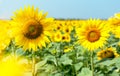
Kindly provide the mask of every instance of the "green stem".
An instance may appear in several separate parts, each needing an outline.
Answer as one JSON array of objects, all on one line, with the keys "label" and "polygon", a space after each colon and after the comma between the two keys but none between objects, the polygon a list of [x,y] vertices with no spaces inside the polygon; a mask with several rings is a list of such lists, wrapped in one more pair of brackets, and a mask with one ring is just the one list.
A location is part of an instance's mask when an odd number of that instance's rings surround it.
[{"label": "green stem", "polygon": [[56,62],[56,67],[59,71],[59,66],[57,56],[55,56]]},{"label": "green stem", "polygon": [[15,60],[17,60],[16,54],[17,48],[13,42],[11,44],[11,53],[12,51],[11,55],[14,56]]},{"label": "green stem", "polygon": [[[76,63],[78,58],[79,52],[79,50],[77,50],[75,51],[76,55],[75,62]],[[77,76],[77,72],[78,73],[75,69],[74,67],[75,75]],[[73,50],[75,50],[75,47],[73,45]]]},{"label": "green stem", "polygon": [[94,76],[94,62],[93,59],[94,61],[93,56],[93,52],[91,52],[91,64],[92,76]]},{"label": "green stem", "polygon": [[32,76],[35,76],[35,56],[33,51],[32,54]]}]

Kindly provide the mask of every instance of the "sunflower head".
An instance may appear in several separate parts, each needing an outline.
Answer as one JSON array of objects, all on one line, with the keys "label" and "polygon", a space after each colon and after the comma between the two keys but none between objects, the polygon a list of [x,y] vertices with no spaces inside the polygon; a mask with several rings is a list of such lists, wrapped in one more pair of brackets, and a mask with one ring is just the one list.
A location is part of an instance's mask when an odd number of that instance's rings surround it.
[{"label": "sunflower head", "polygon": [[62,29],[63,24],[62,23],[61,21],[56,21],[58,22],[54,22],[54,26],[53,30],[57,31],[61,31]]},{"label": "sunflower head", "polygon": [[91,20],[88,20],[82,24],[82,27],[76,28],[76,32],[79,40],[78,41],[80,44],[86,48],[91,51],[103,46],[106,42],[107,38],[108,40],[110,30],[109,29],[109,28],[105,23],[100,20],[93,19],[89,19]]},{"label": "sunflower head", "polygon": [[92,29],[86,32],[86,39],[91,42],[94,42],[99,40],[100,36],[100,31],[98,29],[94,28],[92,28]]},{"label": "sunflower head", "polygon": [[42,24],[39,24],[41,23],[34,21],[36,20],[29,20],[31,21],[27,21],[26,25],[25,23],[26,27],[26,29],[25,27],[26,31],[24,31],[24,36],[29,39],[35,39],[39,37],[43,32],[43,28]]},{"label": "sunflower head", "polygon": [[114,58],[119,56],[120,55],[116,52],[115,48],[109,47],[111,48],[108,48],[104,50],[102,50],[97,53],[97,56],[99,60],[107,58]]},{"label": "sunflower head", "polygon": [[39,12],[38,8],[34,8],[34,6],[30,7],[30,6],[26,7],[24,9],[20,9],[20,10],[15,12],[15,14],[12,18],[11,25],[12,23],[14,30],[13,28],[13,33],[15,36],[15,41],[17,45],[22,46],[24,50],[32,50],[36,51],[37,50],[37,46],[38,47],[42,48],[43,45],[45,47],[46,46],[45,42],[46,43],[50,42],[47,36],[50,36],[51,34],[50,32],[52,31],[51,26],[52,28],[51,24],[53,24],[53,18],[46,18],[47,14],[48,13],[42,14],[42,11]]},{"label": "sunflower head", "polygon": [[109,24],[110,22],[111,27],[113,27],[120,26],[120,20],[119,22],[120,19],[115,17],[112,17],[108,19]]},{"label": "sunflower head", "polygon": [[69,34],[63,34],[62,37],[62,41],[65,42],[70,42],[71,39]]},{"label": "sunflower head", "polygon": [[72,25],[70,24],[64,24],[63,26],[63,30],[61,30],[65,33],[66,33],[70,34],[73,29]]},{"label": "sunflower head", "polygon": [[58,31],[51,36],[51,40],[54,42],[60,42],[62,39],[62,35],[60,31]]},{"label": "sunflower head", "polygon": [[108,19],[108,23],[112,30],[111,31],[113,34],[114,32],[119,25],[120,27],[120,13],[115,13],[114,16],[113,16]]}]

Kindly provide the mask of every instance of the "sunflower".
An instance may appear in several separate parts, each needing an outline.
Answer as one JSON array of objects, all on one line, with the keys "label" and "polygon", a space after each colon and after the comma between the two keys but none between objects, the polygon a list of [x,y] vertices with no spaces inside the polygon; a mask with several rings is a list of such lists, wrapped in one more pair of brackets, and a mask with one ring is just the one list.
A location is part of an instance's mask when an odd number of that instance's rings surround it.
[{"label": "sunflower", "polygon": [[0,20],[0,52],[2,52],[2,50],[3,50],[8,46],[10,42],[12,37],[11,36],[10,26],[9,21]]},{"label": "sunflower", "polygon": [[109,47],[111,48],[108,48],[104,50],[99,51],[97,54],[98,60],[104,59],[107,58],[114,58],[119,56],[119,54],[117,53],[115,48]]},{"label": "sunflower", "polygon": [[111,17],[108,19],[108,23],[112,29],[113,30],[111,30],[113,34],[114,32],[114,31],[119,25],[120,27],[120,13],[115,13],[113,17]]},{"label": "sunflower", "polygon": [[12,19],[11,24],[12,24],[14,28],[13,29],[13,33],[15,37],[15,39],[16,45],[21,46],[23,46],[24,51],[25,50],[29,49],[27,50],[31,50],[35,51],[37,50],[37,46],[38,47],[42,48],[43,45],[45,48],[46,44],[44,44],[50,42],[47,36],[48,36],[52,35],[50,34],[52,21],[53,21],[53,18],[46,18],[47,14],[48,13],[42,14],[42,11],[39,12],[38,8],[35,9],[34,6],[30,7],[29,5],[28,7],[26,7],[23,9],[21,9],[15,12],[14,16],[12,16]]},{"label": "sunflower", "polygon": [[63,25],[63,30],[61,30],[65,33],[66,33],[70,34],[73,29],[72,25],[70,24],[67,24]]},{"label": "sunflower", "polygon": [[115,15],[114,13],[114,16],[110,18],[109,18],[108,22],[110,25],[112,29],[112,33],[114,34],[116,38],[120,38],[120,34],[118,33],[120,33],[119,28],[120,30],[120,13],[116,13]]},{"label": "sunflower", "polygon": [[89,50],[92,51],[99,48],[99,47],[103,47],[106,42],[107,38],[108,40],[109,35],[109,31],[110,31],[108,26],[106,25],[104,24],[106,23],[102,23],[102,21],[98,19],[99,20],[93,19],[89,19],[91,20],[88,20],[85,22],[84,23],[82,26],[82,27],[76,29],[76,31],[78,38],[78,42],[83,46]]},{"label": "sunflower", "polygon": [[62,35],[60,31],[55,32],[57,33],[53,33],[52,37],[51,35],[51,40],[54,42],[60,42],[62,39]]},{"label": "sunflower", "polygon": [[69,34],[62,34],[62,41],[65,42],[70,42],[71,39]]},{"label": "sunflower", "polygon": [[114,16],[113,16],[108,19],[112,25],[116,26],[120,26],[120,13],[115,13]]},{"label": "sunflower", "polygon": [[57,31],[61,31],[62,29],[63,24],[61,23],[56,23],[54,24],[55,28],[53,28]]}]

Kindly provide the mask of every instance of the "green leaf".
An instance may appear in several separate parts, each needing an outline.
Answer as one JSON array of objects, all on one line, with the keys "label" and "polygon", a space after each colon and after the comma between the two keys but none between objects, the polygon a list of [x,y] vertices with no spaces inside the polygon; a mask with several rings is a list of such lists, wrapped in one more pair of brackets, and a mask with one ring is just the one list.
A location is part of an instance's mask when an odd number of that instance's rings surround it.
[{"label": "green leaf", "polygon": [[55,66],[54,66],[50,64],[46,64],[40,68],[36,71],[37,76],[49,76],[51,74],[56,71],[56,70]]},{"label": "green leaf", "polygon": [[48,73],[52,72],[56,69],[54,65],[49,65],[49,64],[45,66],[45,72],[49,72]]},{"label": "green leaf", "polygon": [[116,62],[114,62],[111,60],[107,60],[98,64],[109,66],[115,63]]},{"label": "green leaf", "polygon": [[72,65],[72,61],[66,54],[64,55],[60,58],[60,62],[64,65]]},{"label": "green leaf", "polygon": [[120,57],[116,57],[118,58],[114,58],[112,61],[112,62],[119,63],[120,63]]},{"label": "green leaf", "polygon": [[115,63],[116,67],[120,69],[120,57],[116,58],[115,58],[111,61]]},{"label": "green leaf", "polygon": [[16,50],[15,53],[18,57],[22,56],[25,52],[20,48]]},{"label": "green leaf", "polygon": [[78,71],[83,65],[83,63],[81,62],[79,63],[78,63],[74,65],[76,71]]},{"label": "green leaf", "polygon": [[104,76],[104,74],[100,74],[97,76]]},{"label": "green leaf", "polygon": [[89,68],[83,68],[82,71],[76,76],[92,76],[92,72],[93,71],[89,70]]},{"label": "green leaf", "polygon": [[58,73],[53,76],[64,76],[60,73]]},{"label": "green leaf", "polygon": [[42,69],[40,68],[45,65],[47,61],[45,60],[38,62],[35,66],[35,67],[36,72],[38,69]]},{"label": "green leaf", "polygon": [[115,72],[113,72],[113,73],[108,76],[119,76],[119,73]]},{"label": "green leaf", "polygon": [[120,68],[120,63],[116,63],[116,66],[119,70]]},{"label": "green leaf", "polygon": [[57,65],[55,56],[51,55],[47,55],[49,56],[46,56],[46,60],[48,61],[52,61],[55,65]]}]

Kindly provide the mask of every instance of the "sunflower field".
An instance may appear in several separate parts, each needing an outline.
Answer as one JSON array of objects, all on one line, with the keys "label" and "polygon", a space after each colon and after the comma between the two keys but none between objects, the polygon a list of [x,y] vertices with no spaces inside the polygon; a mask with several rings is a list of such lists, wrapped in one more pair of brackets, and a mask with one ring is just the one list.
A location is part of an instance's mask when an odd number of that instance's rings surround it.
[{"label": "sunflower field", "polygon": [[0,20],[0,76],[120,76],[120,13],[117,13],[112,16],[106,20],[98,19],[94,19],[92,18],[84,20],[76,19],[70,19],[66,20],[62,19],[47,18],[47,13],[44,12],[39,10],[39,8],[35,8],[34,6],[29,6],[20,9],[14,12],[13,16],[11,16],[11,20]]}]

